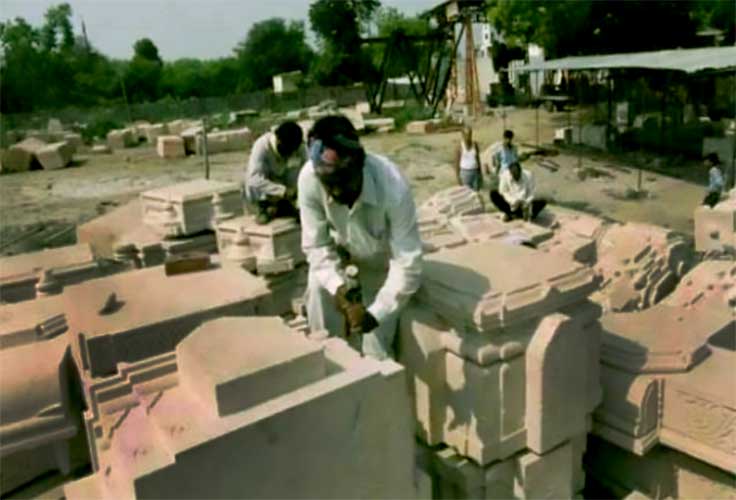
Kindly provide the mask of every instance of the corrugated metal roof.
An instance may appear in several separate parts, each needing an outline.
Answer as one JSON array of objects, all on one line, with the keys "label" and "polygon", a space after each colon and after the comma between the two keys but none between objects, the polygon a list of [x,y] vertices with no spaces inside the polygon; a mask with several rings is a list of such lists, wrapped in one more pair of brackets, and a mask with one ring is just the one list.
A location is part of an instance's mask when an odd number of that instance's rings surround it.
[{"label": "corrugated metal roof", "polygon": [[689,49],[682,49],[603,55],[569,57],[521,66],[518,71],[553,70],[561,69],[568,70],[588,70],[622,68],[643,68],[659,70],[665,70],[682,71],[690,73],[708,69],[722,70],[736,67],[736,45],[725,47],[712,47]]}]

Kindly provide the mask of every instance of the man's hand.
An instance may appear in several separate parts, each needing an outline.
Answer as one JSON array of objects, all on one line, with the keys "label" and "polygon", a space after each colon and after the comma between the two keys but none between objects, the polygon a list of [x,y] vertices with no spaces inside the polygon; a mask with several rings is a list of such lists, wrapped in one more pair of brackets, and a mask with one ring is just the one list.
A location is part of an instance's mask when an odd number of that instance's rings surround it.
[{"label": "man's hand", "polygon": [[362,303],[355,303],[350,305],[343,313],[346,317],[350,332],[358,332],[362,334],[369,333],[375,329],[378,325],[378,323],[374,317],[370,314]]},{"label": "man's hand", "polygon": [[357,301],[351,296],[351,292],[354,292],[345,284],[341,284],[338,288],[334,297],[335,302],[336,306],[340,312],[344,314],[350,306],[354,305]]}]

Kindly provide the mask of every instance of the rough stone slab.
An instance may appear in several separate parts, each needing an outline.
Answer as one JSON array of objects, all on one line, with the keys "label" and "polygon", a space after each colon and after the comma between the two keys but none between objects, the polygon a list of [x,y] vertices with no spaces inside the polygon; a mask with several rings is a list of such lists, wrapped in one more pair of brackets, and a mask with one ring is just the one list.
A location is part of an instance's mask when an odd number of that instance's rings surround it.
[{"label": "rough stone slab", "polygon": [[65,133],[63,136],[63,141],[67,142],[73,149],[73,153],[79,152],[84,146],[84,142],[81,134],[75,133]]},{"label": "rough stone slab", "polygon": [[169,133],[166,123],[158,123],[140,127],[146,140],[150,144],[157,144],[157,139],[161,136],[163,136]]},{"label": "rough stone slab", "polygon": [[[177,346],[177,356],[182,376],[182,383],[186,385],[212,408],[216,408],[220,417],[241,411],[320,380],[326,376],[325,359],[320,346],[292,333],[279,318],[254,318],[247,321],[247,330],[240,330],[245,322],[236,318],[225,318],[207,322],[192,333]],[[222,350],[212,350],[207,348],[214,345],[222,346]]]},{"label": "rough stone slab", "polygon": [[482,214],[461,216],[450,219],[450,223],[467,241],[485,241],[493,239],[502,239],[507,240],[515,238],[537,245],[551,238],[554,234],[550,230],[531,223],[520,220],[516,220],[508,222],[503,222],[498,214]]},{"label": "rough stone slab", "polygon": [[33,157],[31,153],[24,149],[14,146],[12,146],[2,152],[2,165],[0,165],[0,171],[4,173],[22,172],[27,171],[30,169]]},{"label": "rough stone slab", "polygon": [[130,128],[125,128],[127,129],[113,130],[107,133],[107,144],[111,150],[122,149],[134,146],[138,141],[137,134],[134,129]]},{"label": "rough stone slab", "polygon": [[103,278],[67,288],[63,295],[70,327],[68,333],[78,365],[94,376],[114,373],[117,363],[124,361],[131,362],[174,349],[177,343],[207,319],[224,315],[240,316],[254,314],[265,301],[268,294],[263,281],[242,270],[218,269],[166,277],[162,266],[138,270]]},{"label": "rough stone slab", "polygon": [[36,152],[47,145],[47,141],[43,140],[33,137],[29,137],[14,145],[15,149],[16,148],[22,149],[35,156]]},{"label": "rough stone slab", "polygon": [[174,135],[161,135],[157,137],[157,153],[159,157],[168,159],[179,158],[186,156],[184,141],[181,137]]},{"label": "rough stone slab", "polygon": [[111,148],[106,144],[96,144],[98,145],[93,145],[90,151],[91,154],[100,155],[107,154],[111,154],[112,152]]},{"label": "rough stone slab", "polygon": [[36,155],[37,159],[44,169],[49,170],[62,168],[68,165],[72,159],[74,151],[74,147],[69,143],[64,141],[65,142],[60,142],[49,144],[37,150]]},{"label": "rough stone slab", "polygon": [[[251,144],[253,139],[252,132],[246,127],[240,129],[217,132],[212,132],[207,134],[207,148],[209,154],[238,151],[245,152]],[[202,155],[204,150],[202,135],[195,135],[195,149],[197,154]]]}]

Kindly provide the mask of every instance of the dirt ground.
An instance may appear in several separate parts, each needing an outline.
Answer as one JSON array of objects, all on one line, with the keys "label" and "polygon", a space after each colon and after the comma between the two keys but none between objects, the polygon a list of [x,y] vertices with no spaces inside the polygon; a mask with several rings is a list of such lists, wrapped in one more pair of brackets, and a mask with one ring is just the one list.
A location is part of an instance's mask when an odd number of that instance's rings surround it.
[{"label": "dirt ground", "polygon": [[[73,243],[75,226],[133,198],[145,190],[204,176],[203,158],[194,156],[179,160],[165,160],[158,158],[152,146],[141,146],[100,156],[77,155],[73,167],[54,171],[35,171],[0,176],[0,253],[8,254]],[[693,210],[702,199],[706,172],[695,163],[683,164],[670,170],[663,164],[660,169],[668,174],[645,171],[642,177],[646,198],[634,200],[626,194],[637,186],[637,169],[621,157],[568,150],[549,158],[560,166],[556,173],[540,166],[535,156],[523,164],[535,174],[538,193],[560,204],[617,220],[654,223],[691,235]],[[423,135],[409,135],[402,133],[365,135],[363,142],[368,151],[388,156],[402,168],[413,186],[418,204],[438,190],[455,184],[451,163],[459,136],[458,132]],[[535,110],[521,109],[509,111],[505,120],[494,116],[483,117],[474,122],[475,138],[483,149],[500,139],[504,125],[514,130],[517,144],[535,144],[537,133]],[[219,154],[210,157],[211,179],[239,181],[249,152]],[[551,144],[555,128],[566,123],[565,114],[539,111],[539,138],[541,144]],[[577,166],[593,175],[581,181],[576,173]],[[676,177],[686,177],[696,181],[681,180]]]}]

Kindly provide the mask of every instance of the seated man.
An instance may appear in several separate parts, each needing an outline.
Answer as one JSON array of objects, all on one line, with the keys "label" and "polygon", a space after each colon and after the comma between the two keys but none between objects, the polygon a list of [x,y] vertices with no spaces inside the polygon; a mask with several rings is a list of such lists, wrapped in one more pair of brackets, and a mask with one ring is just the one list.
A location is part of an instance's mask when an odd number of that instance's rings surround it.
[{"label": "seated man", "polygon": [[274,132],[266,132],[254,142],[245,174],[245,191],[247,201],[256,212],[256,221],[260,224],[265,224],[275,217],[286,216],[297,216],[296,199],[297,179],[301,168],[306,160],[306,150],[303,144],[303,133],[301,127],[293,121],[287,121],[278,126]]},{"label": "seated man", "polygon": [[503,221],[509,221],[515,218],[523,218],[528,221],[535,219],[545,206],[547,201],[540,199],[534,199],[534,193],[535,187],[533,178],[530,172],[523,170],[519,162],[514,162],[504,171],[500,173],[499,190],[490,191],[490,198],[492,202],[504,215]]},{"label": "seated man", "polygon": [[[363,354],[379,359],[393,357],[392,345],[396,331],[399,311],[419,287],[422,267],[422,245],[418,231],[416,210],[409,184],[396,166],[386,158],[365,152],[350,121],[343,116],[328,116],[318,120],[312,129],[309,159],[299,175],[299,204],[302,227],[302,246],[309,264],[307,299],[307,314],[311,332],[327,330],[331,336],[355,334]],[[356,289],[348,285],[350,281],[357,281],[361,290],[358,294],[352,293]],[[345,271],[352,266],[357,267],[358,278]]]},{"label": "seated man", "polygon": [[720,167],[720,159],[716,153],[710,153],[705,159],[704,163],[707,168],[709,168],[709,181],[708,190],[702,204],[713,208],[720,200],[725,183]]}]

